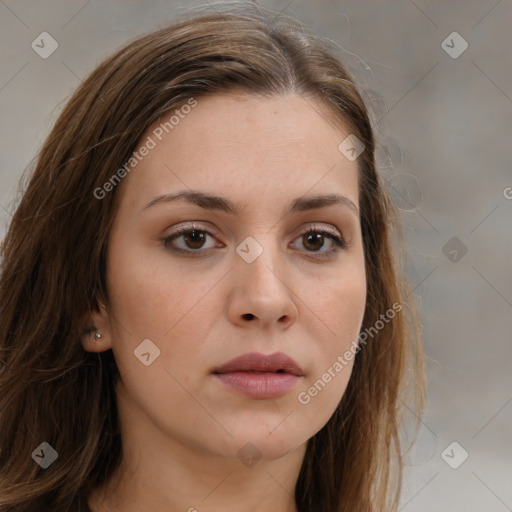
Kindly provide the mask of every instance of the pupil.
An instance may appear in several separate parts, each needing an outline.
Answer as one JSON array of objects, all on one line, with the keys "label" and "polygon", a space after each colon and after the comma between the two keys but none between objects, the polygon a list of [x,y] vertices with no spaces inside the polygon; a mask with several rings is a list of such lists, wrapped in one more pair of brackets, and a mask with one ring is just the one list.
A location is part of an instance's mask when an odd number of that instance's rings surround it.
[{"label": "pupil", "polygon": [[192,248],[199,248],[201,247],[203,242],[204,242],[204,233],[199,232],[199,231],[194,230],[187,234],[186,237],[187,241],[188,240],[192,239]]},{"label": "pupil", "polygon": [[[323,235],[319,233],[315,234],[305,234],[307,240],[307,244],[304,245],[306,245],[310,243],[310,241],[312,241],[314,247],[311,247],[316,250],[320,249],[323,245]],[[315,244],[316,241],[316,246]],[[320,242],[319,244],[317,243]]]}]

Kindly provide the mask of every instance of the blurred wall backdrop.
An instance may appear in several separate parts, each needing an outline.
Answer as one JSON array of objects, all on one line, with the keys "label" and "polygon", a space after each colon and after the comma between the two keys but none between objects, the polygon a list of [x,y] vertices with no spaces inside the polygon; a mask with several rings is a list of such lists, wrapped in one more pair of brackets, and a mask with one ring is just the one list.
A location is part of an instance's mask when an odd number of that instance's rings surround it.
[{"label": "blurred wall backdrop", "polygon": [[[411,258],[410,272],[423,319],[429,384],[429,408],[421,426],[418,441],[410,453],[401,506],[403,512],[459,511],[470,512],[512,512],[512,141],[512,2],[508,0],[397,0],[367,1],[345,0],[276,0],[260,2],[265,7],[296,16],[316,33],[328,37],[343,48],[341,55],[357,74],[374,109],[379,144],[378,161],[387,185],[400,209]],[[66,100],[88,73],[110,52],[139,34],[175,20],[179,14],[201,5],[211,12],[217,4],[204,2],[119,0],[0,0],[0,113],[0,235],[3,239],[14,206],[19,177],[34,157]]]}]

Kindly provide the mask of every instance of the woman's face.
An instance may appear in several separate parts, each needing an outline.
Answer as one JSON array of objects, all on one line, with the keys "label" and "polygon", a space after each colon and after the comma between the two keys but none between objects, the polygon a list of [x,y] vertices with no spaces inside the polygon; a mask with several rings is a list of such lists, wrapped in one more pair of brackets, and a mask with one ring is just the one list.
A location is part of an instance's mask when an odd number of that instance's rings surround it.
[{"label": "woman's face", "polygon": [[[196,106],[182,110],[165,131],[158,122],[143,136],[136,165],[119,185],[120,205],[111,233],[107,267],[109,306],[94,319],[106,342],[100,350],[112,347],[121,375],[117,390],[123,431],[149,439],[164,438],[174,445],[220,457],[236,457],[251,449],[262,459],[275,459],[302,445],[326,424],[344,394],[354,362],[343,354],[353,352],[365,310],[366,288],[364,258],[358,210],[357,160],[348,159],[337,147],[351,133],[331,125],[322,104],[296,95],[268,98],[226,94],[197,99]],[[235,365],[215,374],[223,364],[250,352],[266,356],[281,352],[296,361],[296,368],[280,359]],[[326,206],[312,197],[338,194],[342,199]],[[176,233],[176,229],[189,230],[193,224],[194,232]],[[335,238],[344,240],[346,247],[338,247]],[[184,193],[181,198],[169,200],[176,193]]]}]

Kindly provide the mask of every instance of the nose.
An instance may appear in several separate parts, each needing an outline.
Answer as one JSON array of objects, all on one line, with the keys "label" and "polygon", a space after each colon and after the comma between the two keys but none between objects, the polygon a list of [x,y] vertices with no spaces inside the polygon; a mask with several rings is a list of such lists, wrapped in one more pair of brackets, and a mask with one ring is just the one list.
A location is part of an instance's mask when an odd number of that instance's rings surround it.
[{"label": "nose", "polygon": [[235,258],[234,268],[230,273],[232,281],[232,289],[228,299],[228,315],[231,322],[240,326],[246,326],[250,324],[257,324],[261,327],[269,328],[273,326],[278,326],[282,329],[288,328],[295,323],[298,313],[295,301],[297,298],[294,293],[289,270],[286,263],[278,250],[272,251],[268,248],[264,248],[263,252],[250,264],[237,254]]}]

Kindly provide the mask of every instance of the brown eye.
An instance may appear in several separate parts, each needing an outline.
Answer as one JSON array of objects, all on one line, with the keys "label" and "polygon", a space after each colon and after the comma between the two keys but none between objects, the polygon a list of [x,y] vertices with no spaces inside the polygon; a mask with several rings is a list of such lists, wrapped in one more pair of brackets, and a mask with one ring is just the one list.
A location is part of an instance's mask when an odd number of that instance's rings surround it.
[{"label": "brown eye", "polygon": [[192,249],[200,249],[204,245],[206,238],[205,234],[202,231],[192,230],[182,235],[186,245]]},{"label": "brown eye", "polygon": [[318,251],[323,247],[324,243],[324,235],[317,233],[312,233],[310,232],[302,235],[303,243],[306,248],[314,251]]},{"label": "brown eye", "polygon": [[[301,240],[302,244],[306,251],[310,253],[317,253],[318,257],[328,257],[339,251],[339,250],[347,247],[345,240],[329,230],[312,228],[307,229],[309,230],[300,235],[297,240]],[[325,246],[326,238],[332,247],[326,250],[322,250]]]},{"label": "brown eye", "polygon": [[183,227],[177,229],[174,233],[162,240],[165,247],[175,252],[184,254],[199,255],[211,248],[215,247],[215,242],[210,247],[205,247],[209,238],[213,239],[215,241],[213,235],[208,231],[194,227]]}]

